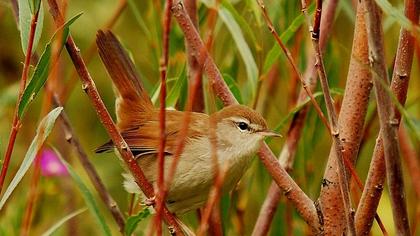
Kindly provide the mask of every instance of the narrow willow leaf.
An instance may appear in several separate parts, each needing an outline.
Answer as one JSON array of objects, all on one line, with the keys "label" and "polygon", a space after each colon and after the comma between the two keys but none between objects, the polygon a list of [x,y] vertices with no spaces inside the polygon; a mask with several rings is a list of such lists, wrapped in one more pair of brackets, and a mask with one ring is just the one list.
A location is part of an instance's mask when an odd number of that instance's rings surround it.
[{"label": "narrow willow leaf", "polygon": [[[63,164],[65,165],[70,175],[81,192],[83,197],[90,212],[91,212],[98,223],[104,235],[110,236],[111,232],[108,226],[97,205],[93,195],[81,178],[75,171],[71,165],[64,160],[61,156],[61,155],[58,155]],[[55,152],[57,153],[59,154],[59,152]]]},{"label": "narrow willow leaf", "polygon": [[[51,62],[51,46],[52,42],[58,33],[60,29],[54,33],[54,34],[50,40],[47,44],[40,58],[30,81],[25,89],[18,107],[18,115],[21,120],[29,104],[34,100],[36,96],[47,80]],[[63,47],[66,40],[69,34],[69,27],[79,16],[80,18],[81,13],[74,17],[64,24],[62,28],[63,32],[62,36],[63,40],[60,46],[60,52]]]},{"label": "narrow willow leaf", "polygon": [[30,81],[25,89],[21,100],[19,104],[18,113],[19,118],[21,119],[28,106],[35,98],[38,93],[45,83],[47,79],[49,70],[51,55],[51,45],[47,44],[43,52]]},{"label": "narrow willow leaf", "polygon": [[146,218],[150,215],[150,211],[149,208],[145,208],[144,210],[139,212],[137,215],[131,216],[128,218],[124,229],[125,235],[129,236],[132,235],[132,234],[136,228],[139,222]]},{"label": "narrow willow leaf", "polygon": [[[304,23],[305,19],[303,14],[301,14],[295,18],[286,30],[282,33],[281,32],[280,38],[283,44],[286,44],[292,37],[297,31],[303,23]],[[270,49],[264,62],[263,73],[266,74],[271,67],[276,61],[281,54],[281,49],[279,45],[275,42],[274,46]],[[308,10],[308,13],[311,14],[313,13],[315,9],[315,5],[311,4]]]},{"label": "narrow willow leaf", "polygon": [[60,107],[57,107],[44,117],[41,121],[39,125],[35,136],[25,155],[25,156],[16,174],[13,178],[10,184],[3,195],[0,201],[0,211],[14,190],[20,182],[26,173],[46,139],[49,135],[53,127],[58,116],[64,108]]},{"label": "narrow willow leaf", "polygon": [[[19,14],[19,27],[21,40],[21,44],[23,52],[26,56],[28,46],[30,30],[31,21],[32,17],[31,6],[30,2],[27,0],[18,0]],[[32,49],[32,53],[34,52],[38,44],[42,32],[44,15],[43,5],[41,1],[39,7],[38,5],[39,11],[38,18],[34,36]]]},{"label": "narrow willow leaf", "polygon": [[41,2],[41,0],[28,0],[30,4],[30,7],[32,14],[35,14],[35,12],[39,11]]},{"label": "narrow willow leaf", "polygon": [[221,220],[223,232],[223,235],[227,235],[228,231],[229,233],[230,224],[229,224],[226,222],[230,222],[231,216],[230,218],[231,205],[231,201],[230,194],[228,193],[223,193],[220,202]]},{"label": "narrow willow leaf", "polygon": [[69,214],[65,216],[48,229],[47,231],[42,234],[42,236],[48,236],[52,235],[55,231],[68,221],[73,218],[79,215],[87,210],[86,208],[82,208]]},{"label": "narrow willow leaf", "polygon": [[262,16],[260,7],[257,2],[258,1],[252,0],[247,0],[247,5],[252,11],[255,17],[256,22],[258,27],[259,27],[263,24],[262,21],[261,16],[261,14]]},{"label": "narrow willow leaf", "polygon": [[148,27],[145,22],[141,16],[140,12],[137,7],[134,0],[127,0],[128,6],[132,12],[138,24],[143,32],[150,41],[151,39],[151,32],[150,32]]},{"label": "narrow willow leaf", "polygon": [[[233,6],[229,1],[225,0],[223,0],[222,3],[222,7],[224,8],[231,13],[242,30],[245,34],[247,38],[250,42],[250,45],[255,45],[255,47],[259,47],[259,42],[257,42],[255,35],[255,30],[251,28],[251,27],[248,22],[244,18]],[[256,15],[257,23],[258,27],[260,25],[260,21],[261,21],[258,16],[259,15]],[[259,6],[257,5],[255,0],[251,0],[251,3],[253,7],[255,5],[253,4],[254,2],[257,7]],[[258,12],[260,15],[259,11]]]},{"label": "narrow willow leaf", "polygon": [[240,104],[244,104],[243,101],[240,89],[239,89],[235,80],[228,74],[223,74],[223,77],[230,90],[238,102]]},{"label": "narrow willow leaf", "polygon": [[[160,90],[161,86],[161,82],[159,81],[154,87],[152,90],[152,93],[151,100],[153,104],[157,104],[156,103],[159,99]],[[174,77],[175,78],[168,78],[166,81],[168,87],[171,83],[176,82],[178,78]]]},{"label": "narrow willow leaf", "polygon": [[186,69],[185,66],[181,74],[176,80],[175,84],[170,90],[166,99],[166,103],[167,107],[175,107],[176,104],[179,97],[181,93],[181,90],[183,86],[186,82],[187,80]]},{"label": "narrow willow leaf", "polygon": [[[400,25],[406,29],[411,31],[415,30],[418,34],[420,31],[420,27],[419,27],[415,25],[404,15],[403,11],[398,9],[394,7],[386,0],[377,0],[375,1],[378,5],[384,12],[385,13],[396,20]],[[415,6],[418,7],[420,6]]]},{"label": "narrow willow leaf", "polygon": [[[274,130],[275,131],[279,132],[290,118],[291,118],[304,107],[309,103],[311,102],[310,98],[308,96],[304,101],[298,104],[281,120]],[[343,89],[339,88],[331,88],[330,90],[331,94],[342,96],[344,93]],[[323,93],[321,92],[317,92],[313,93],[314,98],[319,98],[317,97],[323,96]]]},{"label": "narrow willow leaf", "polygon": [[251,98],[255,95],[257,87],[258,75],[258,69],[252,53],[248,45],[245,40],[240,27],[229,11],[222,7],[219,11],[219,15],[221,19],[226,25],[230,32],[237,46],[239,52],[243,60],[245,65],[248,78],[248,85],[252,95]]},{"label": "narrow willow leaf", "polygon": [[355,14],[354,9],[351,2],[345,1],[339,1],[339,7],[340,11],[342,9],[346,16],[354,23],[355,21]]},{"label": "narrow willow leaf", "polygon": [[410,115],[404,107],[399,101],[398,99],[389,86],[383,79],[378,79],[378,80],[383,87],[393,103],[397,109],[405,119],[405,123],[406,123],[408,128],[414,133],[416,139],[420,141],[420,131],[417,126],[416,128],[415,120]]}]

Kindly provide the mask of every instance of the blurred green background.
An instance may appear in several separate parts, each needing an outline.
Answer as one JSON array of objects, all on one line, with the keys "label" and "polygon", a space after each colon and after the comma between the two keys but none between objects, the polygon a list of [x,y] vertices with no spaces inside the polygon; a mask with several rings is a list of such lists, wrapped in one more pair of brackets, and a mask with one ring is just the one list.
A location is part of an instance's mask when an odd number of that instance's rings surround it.
[{"label": "blurred green background", "polygon": [[[210,52],[225,78],[233,78],[227,82],[244,104],[255,108],[263,114],[271,128],[279,127],[284,136],[290,123],[290,118],[282,122],[294,108],[292,104],[294,94],[300,90],[300,84],[293,86],[293,71],[282,53],[269,69],[264,67],[269,52],[275,44],[275,40],[268,30],[255,0],[221,1],[213,34],[214,41]],[[138,71],[149,93],[153,95],[159,83],[159,61],[162,45],[162,16],[164,1],[132,1],[124,10],[113,29],[134,60]],[[108,137],[78,80],[64,108],[75,131],[109,191],[123,211],[127,212],[130,196],[122,189],[121,165],[113,153],[97,155],[92,150],[107,141]],[[4,156],[12,121],[24,58],[19,35],[9,0],[0,0],[0,155]],[[271,180],[262,164],[256,157],[250,169],[243,178],[231,196],[224,196],[221,203],[225,232],[230,235],[239,235],[238,228],[243,228],[245,236],[251,233]],[[318,196],[325,165],[332,142],[325,127],[311,107],[299,145],[292,177],[314,201]],[[67,214],[85,205],[80,192],[70,177],[52,177],[42,176],[40,182],[30,235],[39,235]],[[338,91],[334,96],[335,101],[340,102],[346,79],[352,43],[355,9],[351,1],[339,1],[334,24],[324,55],[325,65],[331,87]],[[71,34],[83,55],[93,43],[97,30],[102,29],[112,16],[119,2],[115,0],[89,1],[74,0],[68,2],[66,14],[68,19],[80,12],[84,13],[71,27]],[[286,45],[290,49],[301,72],[307,67],[307,57],[312,51],[309,34],[305,22],[293,31],[290,26],[301,14],[300,3],[296,1],[272,0],[265,2],[270,16],[279,34],[289,29],[289,39]],[[32,167],[10,198],[5,209],[0,212],[0,235],[19,235],[23,215],[27,202],[32,173]],[[44,92],[42,92],[30,107],[24,118],[14,149],[6,186],[19,166],[39,123]],[[118,228],[101,201],[76,157],[72,147],[66,142],[57,124],[46,145],[56,147],[76,170],[92,192],[113,234],[118,234]],[[170,39],[170,56],[168,74],[168,90],[175,91],[175,80],[185,78],[186,58],[183,34],[173,18]],[[310,232],[304,222],[286,200],[282,198],[270,231],[272,235],[285,235],[288,231],[298,236]],[[114,118],[114,96],[109,78],[96,52],[88,67],[105,104]],[[387,65],[391,74],[398,40],[400,25],[397,17],[384,13],[383,19]],[[57,231],[56,235],[75,233],[79,235],[100,234],[100,230],[90,212],[86,211],[67,223]],[[419,95],[420,81],[419,50],[415,56],[406,106],[407,111],[417,124],[420,116]],[[370,131],[360,151],[356,170],[363,181],[366,177],[379,125],[375,116]],[[57,80],[59,89],[65,87],[74,75],[74,68],[65,49],[61,55]],[[55,30],[55,26],[44,1],[45,16],[42,36],[36,51],[39,55]],[[209,7],[214,4],[210,1],[199,1],[198,6],[200,32],[203,38],[213,29],[208,29]],[[410,220],[417,219],[416,212],[419,207],[412,185],[412,181],[407,174],[405,180]],[[388,231],[393,232],[392,215],[386,189],[378,211]],[[252,56],[245,61],[241,53],[247,53],[243,47],[238,47],[234,37],[241,37]],[[273,140],[268,144],[277,155],[285,138]],[[197,223],[196,212],[185,215],[185,221],[195,227]],[[150,217],[140,223],[136,232],[140,235],[145,232]],[[185,83],[174,97],[181,100],[187,96]],[[204,76],[206,104],[212,104],[212,99]],[[394,7],[402,13],[403,1],[393,1]],[[375,102],[372,98],[367,120],[373,115]],[[287,214],[292,214],[294,224],[288,225],[285,219]],[[413,137],[415,148],[419,151],[418,141]],[[276,74],[269,82],[269,71]],[[206,107],[207,112],[215,110],[210,105]],[[380,234],[374,222],[374,234]],[[324,110],[323,100],[320,96],[318,100]],[[235,25],[239,26],[236,31],[231,29]],[[246,73],[249,69],[256,74]]]}]

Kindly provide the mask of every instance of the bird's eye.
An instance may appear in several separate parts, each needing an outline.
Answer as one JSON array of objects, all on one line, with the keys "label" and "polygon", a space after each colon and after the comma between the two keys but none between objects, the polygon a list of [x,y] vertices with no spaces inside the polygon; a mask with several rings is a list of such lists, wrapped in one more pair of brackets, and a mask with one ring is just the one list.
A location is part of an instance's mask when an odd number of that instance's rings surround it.
[{"label": "bird's eye", "polygon": [[247,130],[249,127],[247,123],[243,122],[239,122],[238,125],[239,129],[243,131]]}]

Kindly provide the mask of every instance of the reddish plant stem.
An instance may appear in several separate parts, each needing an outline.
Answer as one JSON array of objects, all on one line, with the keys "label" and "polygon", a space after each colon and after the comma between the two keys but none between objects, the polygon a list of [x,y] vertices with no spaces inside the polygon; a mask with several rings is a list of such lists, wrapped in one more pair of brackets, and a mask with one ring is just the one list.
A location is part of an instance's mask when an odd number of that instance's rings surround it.
[{"label": "reddish plant stem", "polygon": [[410,139],[406,129],[404,125],[401,125],[399,131],[399,138],[402,155],[407,169],[410,176],[413,187],[418,199],[420,199],[420,167],[418,157],[420,155],[417,155],[416,151],[413,147],[410,142]]},{"label": "reddish plant stem", "polygon": [[[66,48],[77,71],[82,82],[82,87],[90,99],[95,110],[96,111],[101,122],[103,124],[121,156],[140,188],[148,198],[152,198],[154,194],[153,186],[147,180],[143,172],[135,160],[131,151],[127,144],[122,137],[113,121],[102,100],[81,56],[80,51],[75,44],[72,37],[70,35],[66,43]],[[183,236],[183,233],[177,222],[175,216],[168,211],[166,207],[163,208],[163,215],[165,220],[173,229],[177,233]],[[50,12],[57,26],[61,26],[64,21],[57,4],[55,0],[48,0],[50,7]]]},{"label": "reddish plant stem", "polygon": [[[208,223],[212,214],[212,213],[215,209],[213,208],[219,208],[215,206],[219,202],[221,195],[222,191],[221,191],[224,179],[226,175],[228,169],[227,168],[227,164],[225,164],[222,168],[217,171],[216,172],[215,182],[214,183],[211,190],[210,191],[208,200],[204,209],[203,212],[201,219],[200,224],[198,231],[197,236],[201,236],[206,234],[205,233],[208,229],[209,225]],[[215,150],[214,153],[216,153]]]},{"label": "reddish plant stem", "polygon": [[[375,147],[364,190],[362,194],[361,200],[356,213],[356,229],[359,235],[368,235],[372,225],[373,217],[374,213],[378,207],[382,192],[385,179],[385,169],[384,148],[381,136],[379,134]],[[394,68],[393,77],[391,83],[391,89],[398,99],[399,102],[403,105],[405,104],[410,76],[415,45],[415,40],[409,31],[401,28],[399,43]],[[406,1],[405,10],[405,15],[414,23],[418,22],[420,9],[419,8],[420,2],[417,0]],[[399,122],[400,118],[400,114],[394,106],[395,117]]]},{"label": "reddish plant stem", "polygon": [[281,167],[278,161],[274,157],[274,155],[266,144],[263,144],[262,148],[258,152],[260,159],[265,166],[272,177],[277,184],[283,192],[287,199],[289,199],[296,207],[298,212],[308,224],[311,228],[314,233],[320,233],[322,230],[322,219],[320,219],[319,210],[316,205],[300,188],[287,173],[285,169]]},{"label": "reddish plant stem", "polygon": [[[235,104],[237,101],[229,90],[213,60],[205,49],[200,37],[198,33],[193,26],[183,6],[181,1],[174,2],[172,10],[173,14],[185,35],[186,40],[190,41],[192,48],[199,58],[204,58],[204,60],[199,60],[200,65],[204,66],[204,70],[206,71],[211,86],[216,94],[225,105]],[[299,187],[280,165],[266,144],[263,144],[262,148],[260,149],[259,156],[266,168],[273,177],[275,181],[286,194],[293,203],[307,223],[309,224],[314,232],[319,232],[321,228],[316,208],[313,202]]]},{"label": "reddish plant stem", "polygon": [[[60,96],[59,100],[63,102],[65,104],[68,99],[69,98],[77,83],[77,71],[73,70],[69,80],[67,81],[66,86],[64,86],[59,94]],[[119,0],[118,6],[117,7],[111,17],[105,24],[102,28],[105,29],[112,29],[123,12],[127,4],[127,0]],[[96,42],[93,42],[86,51],[84,58],[86,64],[88,65],[95,55],[96,55],[97,51],[97,47],[95,43]]]},{"label": "reddish plant stem", "polygon": [[180,158],[185,146],[186,140],[188,133],[189,125],[191,118],[191,112],[194,108],[195,100],[197,98],[197,94],[203,91],[199,88],[202,86],[201,81],[202,69],[200,66],[194,75],[195,79],[190,79],[189,87],[188,98],[182,125],[179,136],[177,140],[176,150],[175,150],[172,163],[168,172],[164,186],[164,190],[161,195],[161,199],[165,199],[168,190],[171,184],[176,171],[177,166]]},{"label": "reddish plant stem", "polygon": [[[221,168],[220,168],[218,159],[217,154],[217,137],[216,132],[217,124],[215,120],[211,119],[209,124],[210,128],[209,135],[210,135],[211,155],[214,172],[214,182],[212,187],[209,192],[209,196],[205,206],[202,212],[200,224],[197,235],[200,236],[204,235],[207,231],[209,227],[209,223],[212,214],[219,214],[219,209],[216,205],[220,200],[221,194],[221,190],[223,185],[224,179],[228,170],[229,162],[225,162]],[[218,229],[215,230],[218,232]]]},{"label": "reddish plant stem", "polygon": [[316,62],[315,66],[317,69],[320,82],[323,93],[331,129],[331,134],[333,141],[333,149],[335,153],[335,156],[338,169],[338,178],[346,222],[348,235],[355,235],[355,229],[351,203],[349,184],[344,159],[342,143],[340,139],[341,133],[340,134],[341,129],[338,125],[338,121],[337,114],[335,110],[329,88],[328,80],[326,74],[321,50],[319,44],[319,19],[322,9],[322,4],[321,0],[316,0],[315,26],[313,29],[307,11],[306,1],[302,0],[302,10],[307,18],[307,22],[311,36],[313,47],[315,51]]},{"label": "reddish plant stem", "polygon": [[195,74],[195,78],[189,86],[189,95],[183,122],[180,132],[179,138],[178,138],[175,152],[171,166],[169,170],[166,182],[166,191],[170,185],[176,170],[177,165],[182,152],[185,146],[185,143],[188,132],[189,125],[191,118],[191,113],[192,109],[196,96],[196,95],[199,90],[199,86],[202,84],[199,82],[200,78],[201,72]]},{"label": "reddish plant stem", "polygon": [[[207,202],[203,209],[198,234],[201,235],[208,231],[208,234],[216,236],[221,235],[223,230],[220,216],[220,207],[219,203],[221,198],[223,182],[226,174],[227,168],[223,168],[220,170],[219,164],[217,156],[217,140],[215,132],[216,128],[214,122],[210,129],[212,151],[212,157],[214,169],[214,182],[209,194]],[[220,0],[216,0],[214,6],[209,9],[209,14],[207,22],[207,28],[205,46],[202,50],[206,49],[208,52],[211,50],[214,40],[214,32],[215,26],[217,19],[218,9],[219,11]],[[203,61],[203,58],[199,58],[199,60]]]},{"label": "reddish plant stem", "polygon": [[226,106],[228,104],[234,104],[238,102],[236,100],[229,90],[212,58],[209,54],[204,45],[201,39],[199,34],[193,25],[184,8],[182,1],[174,0],[172,10],[173,15],[176,19],[179,25],[184,32],[185,38],[189,43],[191,47],[197,58],[199,58],[199,63],[207,74],[210,79],[209,81],[214,90],[216,94]]},{"label": "reddish plant stem", "polygon": [[[118,226],[121,233],[124,233],[125,221],[124,216],[120,210],[116,202],[107,190],[99,175],[95,169],[94,165],[90,162],[87,154],[83,148],[71,125],[70,121],[67,115],[64,110],[60,114],[59,118],[65,137],[66,141],[72,145],[77,153],[78,158],[86,172],[93,185],[98,192],[99,196],[106,206],[110,212]],[[55,106],[62,106],[57,97],[58,96],[53,96],[53,101]]]},{"label": "reddish plant stem", "polygon": [[375,2],[370,0],[363,1],[366,8],[366,12],[365,17],[367,25],[368,39],[369,43],[370,65],[373,75],[373,82],[377,101],[378,113],[381,130],[381,136],[383,143],[385,158],[387,179],[390,195],[395,228],[398,235],[409,235],[410,233],[404,189],[398,143],[397,129],[399,125],[399,120],[395,115],[392,105],[391,99],[385,88],[388,84],[388,78],[385,61],[382,26],[381,21],[381,15]]},{"label": "reddish plant stem", "polygon": [[173,160],[166,179],[165,190],[164,196],[165,195],[173,179],[176,169],[178,163],[184,148],[188,132],[189,125],[191,118],[191,113],[192,109],[196,96],[196,95],[199,90],[199,86],[201,85],[199,76],[201,75],[201,72],[195,74],[196,78],[192,81],[193,83],[189,85],[189,96],[184,117],[183,119],[183,123],[181,128],[179,137],[177,141],[176,149],[173,158]]},{"label": "reddish plant stem", "polygon": [[[221,221],[221,217],[220,204],[218,204],[216,203],[213,208],[209,221],[209,230],[208,234],[214,236],[224,236],[222,223]],[[220,201],[221,197],[219,197],[218,202]]]},{"label": "reddish plant stem", "polygon": [[[21,235],[28,235],[31,227],[33,211],[35,207],[37,201],[39,181],[40,179],[40,157],[38,152],[35,162],[33,173],[33,177],[31,178],[31,182],[27,200],[27,203],[22,224]],[[41,117],[43,117],[47,114],[50,109],[51,105],[50,98],[51,100],[51,92],[47,91],[44,97],[41,112]],[[51,61],[56,62],[58,59],[60,52],[54,49],[53,56]],[[16,24],[19,25],[18,19],[19,15],[18,8],[17,6],[13,8],[14,13],[17,17]],[[54,83],[55,76],[53,75],[47,81],[47,86]],[[55,65],[52,70],[51,74],[55,74]],[[35,60],[32,57],[32,64]],[[58,38],[62,37],[60,35]]]},{"label": "reddish plant stem", "polygon": [[[200,217],[200,224],[198,230],[197,235],[201,236],[205,234],[208,230],[209,226],[209,221],[213,211],[219,210],[219,208],[215,209],[216,203],[220,200],[221,188],[227,169],[228,162],[223,165],[221,170],[217,155],[217,137],[216,132],[217,124],[215,119],[209,119],[209,137],[211,150],[210,151],[211,159],[211,163],[213,170],[213,184],[209,192],[207,201],[204,208],[202,209]],[[209,89],[210,91],[211,101],[213,101],[213,108],[215,105],[215,98],[213,94],[215,89],[211,87]],[[207,46],[212,43],[210,35],[207,42]],[[229,91],[225,91],[231,96],[233,96]],[[203,46],[201,52],[207,48]],[[209,20],[214,19],[212,16]],[[202,53],[202,57],[206,54]],[[203,61],[202,59],[198,61]]]},{"label": "reddish plant stem", "polygon": [[[340,128],[340,136],[342,141],[344,162],[347,170],[353,177],[360,189],[363,189],[363,185],[354,168],[354,164],[358,154],[363,133],[363,127],[368,105],[370,92],[372,87],[371,82],[371,75],[368,66],[368,53],[366,29],[363,16],[364,12],[363,4],[357,5],[357,13],[352,52],[343,101],[342,108],[338,121],[338,125]],[[344,226],[345,216],[340,197],[340,189],[334,184],[325,184],[321,190],[320,201],[321,207],[323,207],[323,211],[325,223],[325,234],[331,233],[344,232]],[[335,153],[331,150],[324,177],[327,183],[335,182],[337,178],[337,174],[335,170],[337,165]],[[385,235],[386,231],[378,215],[375,213],[375,218]]]},{"label": "reddish plant stem", "polygon": [[[172,5],[172,0],[167,0],[166,5],[164,10],[163,23],[163,47],[160,65],[160,77],[161,81],[160,94],[160,103],[159,120],[160,140],[158,148],[158,168],[157,185],[158,189],[157,200],[157,212],[156,212],[154,228],[157,228],[157,234],[158,236],[162,235],[162,218],[162,211],[164,203],[164,199],[163,192],[165,192],[164,171],[165,152],[166,134],[165,116],[166,102],[166,82],[167,70],[169,58],[169,38],[171,23],[171,14],[170,10]],[[149,231],[154,233],[154,230]]]},{"label": "reddish plant stem", "polygon": [[264,18],[267,24],[270,31],[274,37],[276,41],[284,53],[289,62],[292,67],[295,74],[296,74],[300,81],[304,90],[305,90],[321,120],[322,121],[329,131],[331,131],[331,129],[330,125],[327,120],[323,114],[321,109],[319,105],[316,101],[311,91],[303,78],[300,73],[294,61],[290,52],[286,46],[284,45],[274,27],[270,18],[269,17],[267,12],[263,1],[261,0],[257,0],[257,1],[259,5],[262,10]]},{"label": "reddish plant stem", "polygon": [[128,216],[132,216],[133,214],[134,207],[135,203],[135,196],[137,196],[133,193],[131,193],[129,199],[130,197],[129,202],[128,210],[127,214]]},{"label": "reddish plant stem", "polygon": [[252,235],[255,236],[264,236],[268,234],[269,230],[278,206],[281,195],[281,192],[278,186],[273,182],[272,182],[269,188],[268,192],[266,196],[266,199],[261,207],[261,209],[256,223],[253,230]]},{"label": "reddish plant stem", "polygon": [[[188,77],[191,82],[194,78],[198,78],[199,85],[198,86],[198,90],[196,94],[197,98],[193,104],[192,111],[197,112],[204,112],[204,96],[202,82],[202,69],[199,64],[197,59],[192,50],[188,42],[189,41],[185,41],[187,57],[188,65]],[[197,0],[185,0],[184,2],[186,10],[193,24],[197,31],[199,31],[198,17],[197,10]]]},{"label": "reddish plant stem", "polygon": [[[309,106],[306,106],[296,114],[293,118],[288,131],[285,143],[280,153],[279,158],[280,162],[285,169],[290,173],[293,169],[293,165],[298,141],[302,133]],[[272,182],[268,191],[267,196],[261,208],[260,213],[254,228],[252,235],[256,236],[261,235],[267,235],[270,226],[280,198],[281,192],[275,182]],[[326,44],[328,36],[332,28],[332,24],[334,20],[335,13],[337,8],[338,0],[334,0],[326,2],[325,10],[323,12],[322,10],[320,44],[321,48],[324,48]],[[313,91],[316,86],[316,71],[314,65],[315,57],[311,54],[308,60],[308,66],[304,74],[304,78],[310,90]],[[297,104],[301,103],[307,99],[307,94],[303,88],[299,93]]]},{"label": "reddish plant stem", "polygon": [[18,99],[16,103],[12,124],[12,128],[10,134],[7,149],[4,157],[0,175],[0,194],[1,194],[4,183],[7,173],[10,162],[11,157],[18,132],[21,126],[21,121],[18,115],[18,110],[19,104],[22,98],[23,93],[25,89],[29,71],[31,58],[33,50],[34,39],[37,23],[39,13],[39,9],[34,15],[32,15],[28,40],[28,46],[26,50],[24,65],[22,74],[20,82],[20,86],[19,90]]}]

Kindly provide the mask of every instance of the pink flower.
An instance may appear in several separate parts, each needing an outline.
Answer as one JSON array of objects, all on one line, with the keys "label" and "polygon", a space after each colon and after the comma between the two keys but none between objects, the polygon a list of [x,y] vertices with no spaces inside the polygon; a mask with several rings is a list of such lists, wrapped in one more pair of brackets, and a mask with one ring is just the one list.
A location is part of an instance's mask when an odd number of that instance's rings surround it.
[{"label": "pink flower", "polygon": [[41,158],[40,163],[41,168],[41,172],[43,176],[67,176],[68,172],[66,168],[60,160],[57,155],[53,150],[49,149],[43,149],[43,150],[40,157]]}]

